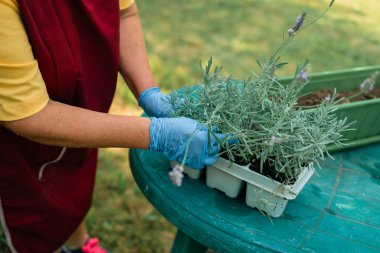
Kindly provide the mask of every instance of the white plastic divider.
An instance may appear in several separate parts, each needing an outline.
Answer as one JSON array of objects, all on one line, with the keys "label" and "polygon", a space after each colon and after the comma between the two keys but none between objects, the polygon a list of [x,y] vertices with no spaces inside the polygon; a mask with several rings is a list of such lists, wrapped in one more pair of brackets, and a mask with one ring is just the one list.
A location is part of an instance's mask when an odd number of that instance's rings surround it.
[{"label": "white plastic divider", "polygon": [[224,171],[216,167],[212,166],[208,166],[206,170],[206,183],[208,187],[212,188],[217,189],[225,193],[228,197],[232,198],[236,198],[238,196],[242,189],[245,182],[239,178]]},{"label": "white plastic divider", "polygon": [[[231,162],[223,158],[218,158],[217,162],[213,165],[206,168],[206,183],[208,187],[217,189],[223,192],[228,196],[232,198],[237,197],[243,188],[244,184],[247,183],[246,196],[246,204],[251,207],[256,208],[266,213],[272,217],[279,217],[283,213],[288,201],[296,198],[296,197],[311,177],[315,171],[312,162],[300,173],[296,182],[292,185],[286,185],[262,175],[254,171],[250,170],[248,166],[242,166]],[[199,179],[203,170],[197,170],[184,166],[184,173],[193,179]],[[173,169],[178,163],[175,161],[170,162]]]},{"label": "white plastic divider", "polygon": [[212,166],[209,167],[214,167],[221,170],[242,180],[272,193],[280,197],[288,199],[294,199],[298,194],[310,178],[314,172],[313,163],[309,164],[300,174],[296,182],[292,185],[285,185],[256,172],[249,169],[248,166],[242,166],[231,162],[223,158],[218,158],[217,162]]},{"label": "white plastic divider", "polygon": [[[242,166],[231,162],[220,157],[215,164],[207,167],[207,175],[206,179],[207,185],[213,188],[216,188],[224,192],[227,196],[236,197],[242,188],[243,183],[247,182],[246,199],[246,204],[251,207],[256,208],[266,213],[272,217],[279,217],[283,212],[287,204],[288,200],[294,199],[299,193],[315,171],[312,163],[310,164],[302,171],[293,185],[285,185],[249,169],[248,166]],[[239,182],[239,186],[237,186],[237,182]]]}]

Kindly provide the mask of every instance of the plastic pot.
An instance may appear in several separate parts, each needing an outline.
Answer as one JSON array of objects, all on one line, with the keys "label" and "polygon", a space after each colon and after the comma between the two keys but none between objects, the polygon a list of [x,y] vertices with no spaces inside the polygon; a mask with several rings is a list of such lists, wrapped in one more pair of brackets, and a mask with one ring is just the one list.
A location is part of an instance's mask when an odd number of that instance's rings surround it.
[{"label": "plastic pot", "polygon": [[289,200],[295,199],[304,186],[314,173],[313,164],[310,164],[302,171],[293,185],[285,185],[262,175],[249,169],[248,166],[242,166],[231,162],[223,158],[219,158],[215,164],[207,167],[206,176],[206,182],[209,187],[217,189],[223,192],[228,196],[233,198],[238,196],[246,182],[247,183],[245,200],[247,205],[258,209],[273,217],[279,217],[283,212]]}]

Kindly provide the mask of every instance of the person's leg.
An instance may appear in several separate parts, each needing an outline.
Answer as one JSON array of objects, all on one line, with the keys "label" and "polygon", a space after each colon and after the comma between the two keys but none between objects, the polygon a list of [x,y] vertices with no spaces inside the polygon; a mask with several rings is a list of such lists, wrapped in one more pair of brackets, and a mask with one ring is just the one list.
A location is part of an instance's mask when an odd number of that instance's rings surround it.
[{"label": "person's leg", "polygon": [[108,251],[101,246],[99,242],[99,239],[95,237],[91,238],[90,237],[87,231],[85,226],[85,222],[82,222],[78,227],[73,233],[62,248],[62,252],[67,252],[65,253],[73,252],[77,253],[88,252],[88,251],[102,253],[107,253]]},{"label": "person's leg", "polygon": [[[85,227],[85,223],[82,220],[82,222],[69,238],[66,242],[65,244],[68,248],[73,249],[81,248],[86,242],[89,237],[89,236]],[[62,251],[61,247],[60,249],[57,250],[52,253],[60,253],[65,252],[67,251]]]},{"label": "person's leg", "polygon": [[87,231],[85,226],[85,222],[82,221],[82,222],[74,232],[69,238],[66,242],[66,245],[70,248],[80,248],[85,244],[89,237],[89,235]]}]

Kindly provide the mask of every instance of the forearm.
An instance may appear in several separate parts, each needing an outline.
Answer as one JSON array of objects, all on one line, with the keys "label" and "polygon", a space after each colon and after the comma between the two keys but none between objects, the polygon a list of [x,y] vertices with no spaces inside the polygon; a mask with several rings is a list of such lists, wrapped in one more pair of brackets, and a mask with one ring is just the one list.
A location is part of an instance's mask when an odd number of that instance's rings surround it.
[{"label": "forearm", "polygon": [[134,4],[121,14],[120,21],[120,71],[123,77],[134,94],[137,99],[141,93],[148,88],[156,86],[156,82],[154,78],[149,65],[149,61],[146,50],[140,20],[138,14],[137,6]]},{"label": "forearm", "polygon": [[1,122],[1,125],[24,137],[43,144],[70,147],[86,147],[90,148],[97,147],[118,147],[141,148],[148,148],[150,141],[149,129],[150,119],[148,118],[123,116],[119,116],[96,112],[68,105],[53,101],[50,101],[44,109],[37,113],[27,118],[19,120],[6,122]]}]

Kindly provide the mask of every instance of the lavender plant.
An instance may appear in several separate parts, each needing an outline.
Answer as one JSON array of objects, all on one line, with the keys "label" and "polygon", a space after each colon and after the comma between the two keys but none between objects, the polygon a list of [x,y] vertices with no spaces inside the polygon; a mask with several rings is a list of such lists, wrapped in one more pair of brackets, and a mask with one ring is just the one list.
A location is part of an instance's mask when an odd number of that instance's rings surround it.
[{"label": "lavender plant", "polygon": [[373,90],[374,87],[376,83],[376,81],[380,76],[380,71],[375,71],[375,72],[371,74],[371,76],[367,78],[360,84],[359,88],[360,92],[365,94]]},{"label": "lavender plant", "polygon": [[[168,102],[175,108],[173,115],[180,117],[187,117],[195,119],[212,129],[216,127],[219,132],[225,134],[226,138],[222,140],[215,137],[223,148],[221,154],[233,162],[254,163],[260,162],[260,172],[263,172],[264,164],[268,164],[272,174],[283,176],[283,183],[290,184],[309,163],[324,159],[328,152],[326,147],[330,144],[343,145],[341,142],[342,132],[349,130],[349,125],[345,120],[338,120],[334,114],[335,106],[339,101],[334,93],[330,98],[311,110],[303,110],[297,107],[297,101],[302,95],[301,91],[309,81],[307,70],[308,64],[307,60],[297,66],[293,80],[289,85],[282,85],[275,74],[276,70],[286,65],[280,61],[280,53],[301,30],[306,16],[304,11],[297,19],[295,24],[288,31],[288,37],[284,40],[279,48],[270,58],[257,60],[262,72],[258,75],[253,73],[247,80],[239,81],[221,75],[222,68],[217,66],[212,72],[212,57],[204,69],[201,65],[203,80],[198,86],[188,86],[181,90],[172,93]],[[333,0],[329,6],[313,23],[321,17],[333,5]],[[238,140],[231,145],[230,139]]]}]

